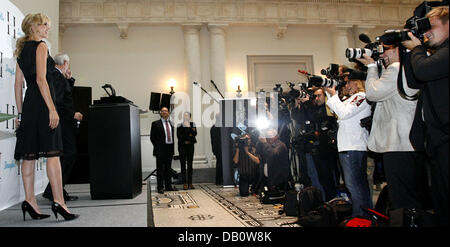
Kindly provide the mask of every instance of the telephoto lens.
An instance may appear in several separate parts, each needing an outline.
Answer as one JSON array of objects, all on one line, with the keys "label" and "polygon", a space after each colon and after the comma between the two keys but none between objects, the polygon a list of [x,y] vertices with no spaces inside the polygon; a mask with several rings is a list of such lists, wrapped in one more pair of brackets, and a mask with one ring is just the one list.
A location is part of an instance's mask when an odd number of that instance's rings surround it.
[{"label": "telephoto lens", "polygon": [[350,59],[358,59],[363,57],[363,54],[367,54],[369,57],[372,56],[372,50],[364,48],[347,48],[345,52],[346,57]]}]

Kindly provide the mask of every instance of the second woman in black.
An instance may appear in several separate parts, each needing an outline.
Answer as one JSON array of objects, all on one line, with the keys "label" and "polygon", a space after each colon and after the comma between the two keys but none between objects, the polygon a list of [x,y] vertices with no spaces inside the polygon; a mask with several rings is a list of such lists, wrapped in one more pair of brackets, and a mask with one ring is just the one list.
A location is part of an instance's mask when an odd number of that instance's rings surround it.
[{"label": "second woman in black", "polygon": [[[193,163],[194,149],[194,145],[197,141],[196,140],[197,131],[195,125],[191,120],[191,115],[189,112],[185,112],[183,116],[183,123],[178,126],[177,128],[178,148],[180,160],[181,168],[182,183],[184,184],[183,188],[184,190],[191,189],[195,189],[192,183],[192,179],[193,169],[192,165]],[[187,164],[187,169],[185,168]]]}]

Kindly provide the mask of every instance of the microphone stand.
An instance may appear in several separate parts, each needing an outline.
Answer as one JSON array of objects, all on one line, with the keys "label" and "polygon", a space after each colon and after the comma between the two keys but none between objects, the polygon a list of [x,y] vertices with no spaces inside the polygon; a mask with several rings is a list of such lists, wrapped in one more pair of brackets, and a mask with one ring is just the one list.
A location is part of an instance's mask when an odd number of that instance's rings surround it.
[{"label": "microphone stand", "polygon": [[201,86],[202,85],[196,82],[193,82],[193,84],[199,87],[200,87],[201,90],[207,94],[215,101],[219,104],[221,103],[215,98]]},{"label": "microphone stand", "polygon": [[210,81],[221,96],[223,100],[224,99],[226,99],[224,97],[216,85],[213,80],[210,80]]}]

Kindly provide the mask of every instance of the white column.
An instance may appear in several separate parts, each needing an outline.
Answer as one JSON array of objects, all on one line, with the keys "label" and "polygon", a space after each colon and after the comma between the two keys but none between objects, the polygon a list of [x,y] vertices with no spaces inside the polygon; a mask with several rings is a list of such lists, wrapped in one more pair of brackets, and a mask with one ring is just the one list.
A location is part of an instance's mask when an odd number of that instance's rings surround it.
[{"label": "white column", "polygon": [[348,60],[345,56],[345,52],[346,48],[349,48],[348,30],[353,26],[347,25],[340,25],[338,26],[334,26],[333,29],[333,45],[334,43],[333,52],[333,62],[341,65],[344,64],[349,64]]},{"label": "white column", "polygon": [[226,90],[226,51],[225,34],[225,30],[228,25],[226,24],[208,24],[208,28],[210,33],[210,58],[211,78],[216,84],[221,93],[225,96]]},{"label": "white column", "polygon": [[192,119],[198,127],[197,128],[197,143],[195,146],[194,161],[193,163],[194,169],[203,166],[207,163],[205,152],[205,148],[209,146],[208,144],[203,141],[205,133],[204,128],[202,125],[202,106],[201,101],[202,91],[199,87],[194,85],[193,82],[196,82],[202,84],[200,54],[200,37],[199,37],[201,25],[195,24],[182,24],[184,34],[185,56],[185,61],[186,73],[185,80],[187,92],[190,96],[190,109],[186,109],[192,113]]},{"label": "white column", "polygon": [[[208,28],[210,36],[210,66],[211,80],[213,80],[220,91],[225,98],[227,89],[226,84],[226,50],[225,31],[228,25],[229,24],[213,24],[208,24]],[[211,167],[215,167],[215,157],[212,152],[210,145],[211,141],[210,134],[210,128],[204,128],[205,134],[203,140],[206,143],[208,143],[208,149],[204,151],[208,158],[211,163]],[[214,92],[217,92],[213,85],[211,85],[210,89]],[[220,100],[221,98],[219,95],[217,99]]]}]

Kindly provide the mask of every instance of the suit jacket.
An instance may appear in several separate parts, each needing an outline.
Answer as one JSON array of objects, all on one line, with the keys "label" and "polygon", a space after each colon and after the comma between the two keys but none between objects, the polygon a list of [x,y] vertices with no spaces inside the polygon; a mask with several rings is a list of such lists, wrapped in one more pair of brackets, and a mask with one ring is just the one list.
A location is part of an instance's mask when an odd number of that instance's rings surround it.
[{"label": "suit jacket", "polygon": [[165,131],[162,120],[161,119],[153,122],[152,123],[150,135],[150,139],[152,143],[154,148],[153,151],[153,156],[167,155],[172,156],[174,153],[174,129],[172,123],[170,123],[170,126],[172,135],[172,139],[173,143],[169,145],[165,143],[166,137]]},{"label": "suit jacket", "polygon": [[[423,140],[427,138],[427,143],[431,143],[430,148],[437,147],[444,143],[448,142],[449,138],[449,79],[448,75],[449,57],[449,41],[448,39],[438,47],[433,55],[429,56],[427,54],[426,48],[420,45],[413,49],[411,53],[410,61],[406,62],[404,67],[411,66],[418,88],[422,89],[418,103],[416,113],[410,138],[415,147],[422,149]],[[426,125],[426,132],[422,131]],[[422,116],[422,108],[423,110],[423,119]]]},{"label": "suit jacket", "polygon": [[73,89],[73,85],[64,77],[58,69],[55,69],[52,76],[53,80],[53,84],[55,91],[55,104],[62,123],[75,123],[74,116],[76,111],[74,106],[72,94]]}]

